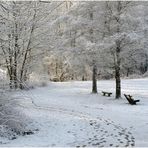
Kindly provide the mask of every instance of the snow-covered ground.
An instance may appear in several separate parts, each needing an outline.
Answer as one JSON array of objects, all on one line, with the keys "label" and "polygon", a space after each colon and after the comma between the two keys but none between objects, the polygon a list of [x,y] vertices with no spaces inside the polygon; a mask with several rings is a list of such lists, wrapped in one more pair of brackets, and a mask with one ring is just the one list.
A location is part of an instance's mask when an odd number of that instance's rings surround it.
[{"label": "snow-covered ground", "polygon": [[[140,99],[140,102],[135,105],[129,105],[126,99],[122,96],[123,98],[119,100],[114,99],[115,85],[113,80],[102,81],[98,81],[98,94],[91,94],[91,82],[75,82],[51,83],[46,87],[38,88],[28,91],[21,91],[14,96],[21,98],[19,102],[20,106],[24,109],[25,114],[34,120],[33,126],[39,129],[34,135],[21,136],[14,140],[8,141],[4,144],[1,144],[0,146],[68,146],[148,146],[148,101],[148,79],[134,79],[132,80],[122,80],[122,93],[130,94],[136,99]],[[113,93],[112,97],[106,97],[102,96],[101,90],[114,92]]]}]

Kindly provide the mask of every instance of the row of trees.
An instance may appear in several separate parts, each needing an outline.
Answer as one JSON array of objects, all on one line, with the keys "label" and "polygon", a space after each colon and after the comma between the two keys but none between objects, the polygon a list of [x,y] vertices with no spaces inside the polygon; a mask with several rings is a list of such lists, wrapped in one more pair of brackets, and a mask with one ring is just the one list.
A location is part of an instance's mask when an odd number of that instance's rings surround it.
[{"label": "row of trees", "polygon": [[[143,47],[144,43],[146,45],[145,39],[147,35],[143,33],[147,30],[146,20],[144,21],[147,10],[146,12],[147,4],[140,2],[124,2],[118,1],[116,2],[80,2],[74,5],[65,15],[66,20],[68,25],[64,28],[63,34],[61,38],[63,42],[64,47],[66,47],[68,51],[71,50],[71,54],[73,51],[77,56],[80,56],[84,58],[88,65],[92,67],[93,79],[92,77],[93,83],[92,92],[97,94],[97,85],[96,83],[98,74],[96,69],[110,69],[114,74],[116,82],[116,98],[121,98],[121,75],[126,74],[128,76],[130,72],[134,71],[134,69],[141,69],[141,73],[146,73],[148,65],[147,60],[147,49]],[[70,32],[70,34],[67,33]]]},{"label": "row of trees", "polygon": [[0,33],[0,54],[2,58],[1,59],[2,66],[6,67],[8,72],[8,76],[10,80],[10,88],[23,88],[23,83],[27,81],[28,77],[28,76],[32,71],[35,62],[37,58],[42,58],[42,57],[45,53],[46,52],[42,50],[47,48],[48,44],[46,43],[47,39],[47,37],[44,33],[48,32],[48,27],[50,19],[54,16],[50,15],[50,11],[54,11],[59,3],[51,3],[53,4],[48,3],[31,1],[26,2],[16,1],[5,1],[7,2],[2,1],[1,3],[0,1]]},{"label": "row of trees", "polygon": [[121,76],[128,76],[131,74],[138,73],[143,74],[147,72],[148,66],[147,33],[147,17],[148,13],[147,8],[147,2],[130,2],[126,1],[106,2],[108,1],[78,2],[65,1],[59,2],[48,2],[44,1],[34,2],[12,2],[0,2],[0,18],[1,22],[0,31],[1,31],[0,38],[0,54],[2,58],[2,63],[4,63],[7,69],[10,81],[10,88],[23,88],[23,83],[27,81],[31,72],[41,70],[52,78],[55,77],[60,81],[76,79],[81,76],[82,80],[90,79],[90,75],[92,74],[93,85],[92,90],[93,93],[97,93],[97,80],[99,77],[108,78],[112,78],[114,75],[116,82],[116,98],[121,98]]}]

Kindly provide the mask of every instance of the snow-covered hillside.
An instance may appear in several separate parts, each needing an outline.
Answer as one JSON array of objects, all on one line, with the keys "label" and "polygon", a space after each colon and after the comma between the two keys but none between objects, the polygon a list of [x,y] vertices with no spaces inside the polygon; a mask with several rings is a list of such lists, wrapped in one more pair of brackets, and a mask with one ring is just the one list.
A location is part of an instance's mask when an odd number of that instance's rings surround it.
[{"label": "snow-covered hillside", "polygon": [[[11,141],[6,141],[5,144],[1,144],[0,146],[79,146],[139,146],[148,146],[148,134],[147,130],[148,126],[148,92],[147,94],[148,86],[148,79],[134,79],[132,80],[122,80],[122,93],[130,94],[136,99],[140,99],[140,102],[135,105],[129,105],[126,99],[122,96],[123,98],[119,100],[114,99],[115,86],[114,81],[98,81],[98,94],[95,95],[90,93],[91,91],[91,82],[77,82],[49,83],[48,87],[37,88],[33,90],[27,91],[21,91],[14,96],[21,97],[19,104],[26,114],[34,120],[33,126],[39,129],[34,135],[23,136]],[[101,92],[102,90],[114,92],[112,97],[106,97],[102,96]]]}]

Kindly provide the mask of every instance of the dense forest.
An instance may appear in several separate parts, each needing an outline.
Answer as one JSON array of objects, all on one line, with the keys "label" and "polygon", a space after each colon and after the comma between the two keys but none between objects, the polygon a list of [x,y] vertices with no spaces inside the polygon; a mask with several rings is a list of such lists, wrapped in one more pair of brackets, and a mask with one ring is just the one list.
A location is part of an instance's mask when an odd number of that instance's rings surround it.
[{"label": "dense forest", "polygon": [[147,2],[102,2],[104,1],[96,2],[72,2],[68,1],[56,2],[48,2],[44,1],[36,2],[12,2],[3,2],[0,3],[1,23],[0,29],[1,53],[1,68],[7,71],[7,75],[10,81],[10,87],[23,87],[22,83],[29,80],[31,74],[47,75],[48,79],[57,81],[76,80],[91,80],[93,68],[94,64],[97,69],[97,79],[109,79],[113,78],[120,73],[121,77],[128,77],[131,75],[144,75],[147,71],[148,64],[147,47]]}]

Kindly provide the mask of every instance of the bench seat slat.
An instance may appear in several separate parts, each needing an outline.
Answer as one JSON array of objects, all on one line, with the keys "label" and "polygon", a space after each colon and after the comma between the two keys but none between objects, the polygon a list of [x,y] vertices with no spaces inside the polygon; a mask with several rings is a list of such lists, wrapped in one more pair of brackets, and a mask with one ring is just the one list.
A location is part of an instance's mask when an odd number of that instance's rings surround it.
[{"label": "bench seat slat", "polygon": [[106,92],[102,91],[104,97],[106,95],[111,96],[112,93],[110,92]]}]

